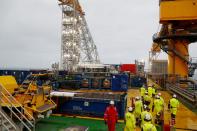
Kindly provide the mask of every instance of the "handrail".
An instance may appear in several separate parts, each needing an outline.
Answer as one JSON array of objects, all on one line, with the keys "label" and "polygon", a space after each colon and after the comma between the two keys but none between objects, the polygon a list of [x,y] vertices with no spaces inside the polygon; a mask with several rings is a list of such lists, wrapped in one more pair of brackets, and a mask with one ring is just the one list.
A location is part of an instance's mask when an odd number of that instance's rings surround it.
[{"label": "handrail", "polygon": [[[19,87],[20,88],[24,85],[25,79],[26,81],[29,75],[26,76],[26,77]],[[32,81],[29,82],[32,83]]]},{"label": "handrail", "polygon": [[[25,119],[33,128],[33,124],[30,122],[29,121],[26,117],[27,116],[23,115],[24,114],[20,112],[22,111],[17,110],[19,109],[14,106],[13,105],[9,99],[5,96],[6,95],[2,93],[2,94],[6,99],[7,100],[8,100],[11,105],[14,109],[16,109],[17,112],[21,114],[20,115],[24,118],[25,118]],[[7,107],[9,107],[8,105]],[[2,99],[2,101],[3,101],[3,100]],[[5,101],[4,102],[5,104]]]},{"label": "handrail", "polygon": [[[6,116],[2,111],[1,109],[0,112],[1,116],[9,122],[9,124],[11,124],[14,129],[18,129],[17,128]],[[9,129],[4,125],[3,120],[1,120],[4,126],[8,131]]]},{"label": "handrail", "polygon": [[[25,111],[26,111],[24,107],[23,108],[22,104],[17,101],[10,93],[5,87],[4,89],[4,87],[0,82],[0,86],[5,90],[8,95],[12,97],[12,101],[13,99],[15,103],[16,102],[19,106],[20,105],[21,108]],[[34,122],[35,120],[33,116],[31,116],[31,114],[28,113],[28,111],[26,112],[28,116],[30,116],[30,117]]]},{"label": "handrail", "polygon": [[172,85],[168,87],[171,91],[181,96],[183,97],[181,98],[184,98],[191,102],[191,103],[194,107],[197,106],[197,100],[196,96],[197,94],[196,94],[193,92],[191,92],[185,89],[183,89],[175,85],[172,86]]},{"label": "handrail", "polygon": [[[30,131],[32,130],[28,127],[28,125],[24,123],[22,119],[13,111],[12,110],[9,106],[6,107],[13,113],[15,117],[17,117],[18,120]],[[1,100],[4,102],[6,101]],[[16,109],[16,108],[15,107],[15,109]]]},{"label": "handrail", "polygon": [[[8,92],[6,88],[4,88],[4,87],[0,82],[0,87],[4,90],[5,90],[8,95],[9,96],[13,99],[11,100],[15,100],[13,101],[20,106],[23,111],[25,111],[25,113],[27,113],[28,116],[32,119],[33,123],[32,125],[32,121],[31,123],[28,118],[24,115],[23,114],[22,112],[18,110],[15,106],[13,106],[12,102],[8,98],[3,92],[3,91],[0,92],[8,101],[11,105],[13,107],[17,110],[17,111],[22,117],[23,118],[28,122],[33,129],[34,131],[35,129],[35,121],[34,117],[29,114],[27,110],[26,112],[26,110],[21,104],[22,103],[20,103]],[[29,128],[22,120],[21,118],[16,115],[15,114],[11,109],[10,111],[13,113],[14,113],[14,115],[20,120],[18,121],[22,121],[21,122],[27,129],[31,131],[31,129],[29,129]]]}]

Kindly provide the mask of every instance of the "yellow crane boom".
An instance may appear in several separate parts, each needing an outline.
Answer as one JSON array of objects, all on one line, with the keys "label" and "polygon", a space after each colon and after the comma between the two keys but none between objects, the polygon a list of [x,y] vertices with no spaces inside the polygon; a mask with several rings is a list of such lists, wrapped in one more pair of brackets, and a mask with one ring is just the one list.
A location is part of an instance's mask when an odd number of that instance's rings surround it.
[{"label": "yellow crane boom", "polygon": [[182,78],[188,78],[188,74],[189,72],[188,68],[188,64],[190,64],[189,53],[189,44],[190,44],[197,41],[197,0],[161,0],[159,5],[160,7],[160,21],[159,21],[162,26],[161,30],[156,34],[153,37],[153,41],[158,44],[159,44],[160,48],[164,50],[168,55],[168,74],[177,75],[178,75]]}]

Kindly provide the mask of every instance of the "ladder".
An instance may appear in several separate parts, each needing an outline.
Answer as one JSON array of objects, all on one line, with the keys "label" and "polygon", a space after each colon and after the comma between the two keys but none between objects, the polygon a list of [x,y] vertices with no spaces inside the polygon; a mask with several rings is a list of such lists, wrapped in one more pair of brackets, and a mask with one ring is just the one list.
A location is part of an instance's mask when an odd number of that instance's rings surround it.
[{"label": "ladder", "polygon": [[[27,110],[12,96],[2,84],[0,84],[0,131],[23,131],[23,129],[26,129],[28,131],[35,131],[35,120],[33,116],[29,114]],[[2,107],[2,105],[6,108],[9,113],[5,112]],[[18,123],[16,125],[16,121],[20,123]],[[17,104],[17,108],[16,106]],[[25,115],[24,113],[25,111]],[[29,120],[30,119],[32,120]]]}]

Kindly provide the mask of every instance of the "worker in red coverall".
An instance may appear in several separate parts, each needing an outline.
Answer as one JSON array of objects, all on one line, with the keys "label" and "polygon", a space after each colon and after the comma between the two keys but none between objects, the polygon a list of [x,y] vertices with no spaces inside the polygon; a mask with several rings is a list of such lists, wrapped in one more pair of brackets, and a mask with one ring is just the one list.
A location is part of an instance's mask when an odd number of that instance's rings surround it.
[{"label": "worker in red coverall", "polygon": [[104,118],[105,124],[109,125],[108,126],[108,131],[115,131],[115,126],[118,121],[118,113],[116,107],[114,105],[114,101],[110,101],[110,105],[106,108],[104,115]]}]

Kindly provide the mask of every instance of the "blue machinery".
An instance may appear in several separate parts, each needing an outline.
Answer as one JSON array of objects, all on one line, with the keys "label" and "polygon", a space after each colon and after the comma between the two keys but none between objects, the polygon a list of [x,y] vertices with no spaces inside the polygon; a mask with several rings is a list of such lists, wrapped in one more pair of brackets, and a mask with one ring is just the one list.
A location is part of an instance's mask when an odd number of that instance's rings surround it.
[{"label": "blue machinery", "polygon": [[110,100],[114,100],[115,101],[115,105],[117,109],[120,120],[121,119],[125,118],[124,117],[127,101],[127,94],[122,92],[123,93],[113,93],[109,92],[101,93],[103,92],[97,93],[99,92],[84,93],[80,92],[82,93],[78,93],[73,96],[58,96],[52,95],[52,99],[53,99],[56,104],[57,102],[58,107],[57,108],[54,112],[60,114],[67,114],[77,116],[75,115],[80,115],[98,117],[103,117],[104,115],[105,110],[108,105]]},{"label": "blue machinery", "polygon": [[[64,71],[59,71],[57,76],[54,75],[52,79],[51,84],[54,90],[58,92],[63,89],[73,89],[69,91],[73,91],[75,89],[80,89],[82,88],[86,90],[91,90],[91,93],[84,92],[77,90],[78,93],[72,96],[53,96],[52,94],[52,99],[56,102],[57,106],[55,113],[67,114],[76,115],[83,115],[97,117],[103,117],[105,109],[109,104],[109,100],[114,100],[116,106],[119,113],[119,118],[123,119],[126,107],[127,99],[127,95],[126,91],[128,90],[129,79],[128,75],[123,73],[119,74],[112,74],[107,72],[85,73],[76,73],[70,74]],[[0,70],[0,75],[13,75],[16,79],[20,85],[24,80],[29,78],[28,75],[32,74],[47,73],[47,70]],[[65,93],[67,92],[62,92]]]},{"label": "blue machinery", "polygon": [[[73,74],[68,74],[68,72],[64,71],[59,71],[59,75],[58,78],[54,79],[52,82],[52,86],[57,90],[61,88],[66,89],[77,89],[81,88],[94,89],[106,89],[114,91],[127,91],[129,83],[128,84],[129,78],[127,74],[113,74],[102,72],[104,73],[96,73],[92,74],[88,73],[84,74],[83,73]],[[0,75],[11,75],[15,77],[17,81],[17,83],[21,84],[26,78],[28,75],[33,74],[47,73],[47,70],[0,70]]]},{"label": "blue machinery", "polygon": [[57,79],[54,83],[53,81],[53,86],[56,90],[61,89],[76,89],[83,88],[90,89],[103,90],[108,89],[106,90],[119,91],[127,91],[128,87],[128,82],[129,78],[127,74],[111,74],[107,76],[98,76],[100,77],[95,76],[91,77],[87,75],[77,74],[73,75],[69,74],[71,75],[61,76],[61,79]]}]

